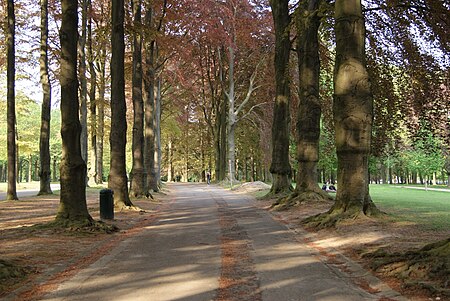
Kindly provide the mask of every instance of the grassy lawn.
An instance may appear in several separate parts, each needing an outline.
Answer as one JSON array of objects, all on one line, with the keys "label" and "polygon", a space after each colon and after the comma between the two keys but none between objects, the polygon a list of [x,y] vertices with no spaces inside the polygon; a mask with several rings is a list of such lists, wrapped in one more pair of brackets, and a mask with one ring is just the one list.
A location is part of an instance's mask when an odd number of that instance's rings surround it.
[{"label": "grassy lawn", "polygon": [[429,191],[403,188],[399,188],[387,185],[370,185],[370,193],[373,200],[380,209],[387,212],[393,216],[395,220],[408,222],[422,225],[428,229],[445,230],[450,230],[450,192]]}]

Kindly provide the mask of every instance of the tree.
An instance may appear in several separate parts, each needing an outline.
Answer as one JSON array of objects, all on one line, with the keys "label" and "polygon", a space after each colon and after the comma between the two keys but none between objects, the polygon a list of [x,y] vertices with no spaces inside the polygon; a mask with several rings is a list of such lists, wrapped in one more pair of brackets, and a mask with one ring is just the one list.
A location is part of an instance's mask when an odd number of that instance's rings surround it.
[{"label": "tree", "polygon": [[274,58],[275,71],[276,93],[274,105],[274,111],[272,129],[272,160],[270,168],[273,177],[273,181],[270,193],[275,194],[286,192],[291,190],[290,176],[291,174],[291,167],[289,161],[289,126],[290,120],[289,116],[290,94],[289,67],[288,69],[290,50],[291,46],[290,39],[290,22],[289,9],[288,5],[289,1],[285,0],[280,1],[270,0],[275,29],[275,60]]},{"label": "tree", "polygon": [[79,67],[78,71],[80,86],[80,121],[82,129],[81,132],[81,149],[82,157],[87,164],[88,160],[88,142],[87,119],[87,90],[86,67],[86,48],[87,30],[88,8],[88,0],[82,0],[81,15],[82,19],[81,26],[81,35],[79,35],[78,44],[80,54],[79,59]]},{"label": "tree", "polygon": [[229,174],[230,179],[235,180],[236,178],[236,170],[235,172],[236,161],[235,156],[236,158],[235,135],[236,127],[239,120],[238,117],[244,107],[249,101],[252,94],[258,87],[255,84],[255,78],[256,80],[258,66],[256,66],[255,70],[251,76],[250,76],[248,89],[245,97],[235,110],[236,103],[235,80],[234,68],[235,62],[235,51],[232,46],[228,46],[229,57],[228,80],[229,84],[228,91],[224,91],[225,94],[228,101],[227,107],[228,109],[227,132],[227,143],[228,149],[227,154]]},{"label": "tree", "polygon": [[111,44],[112,48],[111,67],[111,121],[110,144],[111,153],[110,164],[110,172],[108,181],[108,185],[114,192],[114,201],[116,209],[121,209],[133,207],[128,194],[128,185],[126,169],[126,134],[127,130],[125,92],[124,59],[125,48],[124,37],[124,0],[112,0],[112,25]]},{"label": "tree", "polygon": [[143,130],[144,126],[144,122],[143,118],[144,114],[144,110],[142,92],[142,35],[141,12],[141,0],[134,0],[132,4],[134,20],[133,41],[133,67],[132,82],[133,116],[133,128],[132,145],[133,163],[130,178],[130,195],[136,197],[142,196],[148,194],[146,187],[146,174],[144,166],[144,135]]},{"label": "tree", "polygon": [[336,202],[331,211],[351,215],[358,215],[362,213],[369,215],[379,213],[370,197],[369,192],[368,156],[370,151],[373,114],[373,98],[370,83],[370,79],[367,71],[365,55],[365,29],[360,0],[351,3],[341,0],[337,0],[335,7],[336,58],[334,74],[334,113],[336,148],[338,160],[338,183],[339,187],[336,197]]},{"label": "tree", "polygon": [[50,163],[50,123],[51,117],[50,113],[51,107],[51,86],[49,78],[48,57],[48,0],[41,0],[41,21],[40,62],[40,71],[43,94],[43,99],[41,109],[41,125],[39,149],[40,159],[40,170],[39,174],[40,178],[40,189],[37,195],[53,194],[50,185],[51,174]]},{"label": "tree", "polygon": [[307,200],[313,199],[320,200],[331,198],[326,192],[323,192],[317,184],[318,178],[319,145],[320,139],[321,106],[319,89],[320,75],[319,45],[318,32],[320,23],[319,8],[320,0],[310,0],[301,2],[296,11],[297,47],[299,80],[298,95],[299,99],[297,115],[297,151],[298,171],[296,177],[296,184],[295,191],[288,197],[282,200],[278,200],[276,204],[278,208],[286,208],[293,204]]},{"label": "tree", "polygon": [[[145,145],[144,149],[145,155],[145,165],[147,181],[147,189],[157,192],[160,188],[160,152],[159,139],[160,115],[160,110],[159,110],[161,98],[160,90],[160,84],[158,83],[161,79],[158,73],[163,64],[159,62],[160,56],[159,43],[155,37],[163,32],[163,20],[166,14],[167,0],[163,0],[161,14],[158,21],[155,17],[155,4],[151,1],[146,1],[146,10],[144,22],[146,30],[144,37],[144,58],[145,62],[144,87],[144,114],[145,126],[144,133]],[[155,86],[157,90],[155,94]]]},{"label": "tree", "polygon": [[155,75],[156,69],[155,62],[156,42],[152,35],[154,15],[153,14],[152,1],[146,1],[146,11],[144,23],[147,29],[144,39],[145,72],[144,79],[144,111],[145,127],[144,131],[145,141],[145,167],[147,174],[147,187],[149,190],[158,191],[157,183],[154,172],[155,158],[155,130],[154,126],[155,104]]},{"label": "tree", "polygon": [[7,146],[8,168],[8,183],[6,199],[9,200],[18,200],[16,189],[16,124],[15,101],[15,23],[14,0],[7,0],[7,18],[8,22],[7,39]]},{"label": "tree", "polygon": [[333,107],[335,128],[335,137],[338,162],[338,188],[336,196],[336,202],[328,212],[305,220],[317,225],[324,226],[334,225],[339,219],[347,217],[355,217],[361,214],[369,215],[375,215],[380,213],[372,201],[369,194],[369,176],[368,163],[371,141],[373,110],[373,98],[371,90],[370,81],[366,66],[365,49],[365,28],[360,1],[337,0],[335,6],[336,59],[334,73],[334,103]]},{"label": "tree", "polygon": [[93,15],[92,17],[93,12],[92,1],[88,0],[87,4],[89,12],[89,16],[87,24],[87,58],[89,66],[90,80],[89,98],[90,104],[89,108],[90,110],[90,140],[88,168],[88,179],[89,177],[88,185],[91,185],[97,182],[97,112],[96,90],[97,82],[97,72],[95,66],[95,58],[93,46],[93,28],[92,30]]},{"label": "tree", "polygon": [[[98,109],[97,116],[96,147],[97,157],[95,167],[96,165],[96,183],[103,183],[104,171],[103,167],[105,126],[105,107],[106,83],[107,79],[106,72],[106,67],[108,58],[107,53],[107,44],[104,39],[100,44],[97,57],[96,64],[99,71],[98,92],[98,98],[97,103]],[[105,17],[111,15],[106,12],[110,12],[109,6],[105,7],[102,4],[100,14],[103,17],[100,22],[102,26],[103,36],[106,40],[107,32],[106,23],[109,18]],[[110,2],[106,2],[107,5],[110,5]]]},{"label": "tree", "polygon": [[319,0],[311,0],[307,1],[303,1],[299,7],[296,15],[297,35],[297,48],[299,76],[299,102],[297,120],[297,148],[298,172],[296,180],[296,184],[295,194],[300,194],[299,199],[303,200],[312,198],[323,199],[329,198],[329,196],[321,190],[317,184],[318,179],[317,166],[319,159],[319,152],[321,109],[319,90],[320,74],[319,46],[318,31],[320,24]]},{"label": "tree", "polygon": [[60,203],[56,219],[56,221],[65,224],[86,224],[91,225],[93,220],[87,210],[86,197],[86,164],[81,155],[81,147],[80,142],[81,128],[79,117],[78,85],[77,70],[77,43],[78,35],[77,30],[78,20],[77,9],[78,5],[77,0],[61,0],[62,16],[60,32],[61,52],[60,68],[61,100],[60,106],[61,112],[62,156],[60,170],[61,183]]}]

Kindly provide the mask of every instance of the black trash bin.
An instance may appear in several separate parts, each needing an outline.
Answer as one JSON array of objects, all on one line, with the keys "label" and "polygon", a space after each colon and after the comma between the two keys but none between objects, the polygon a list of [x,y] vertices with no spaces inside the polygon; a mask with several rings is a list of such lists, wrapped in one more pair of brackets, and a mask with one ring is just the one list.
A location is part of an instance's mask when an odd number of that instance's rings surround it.
[{"label": "black trash bin", "polygon": [[114,194],[113,190],[109,189],[102,189],[100,192],[100,218],[103,219],[114,219],[114,198],[113,194]]}]

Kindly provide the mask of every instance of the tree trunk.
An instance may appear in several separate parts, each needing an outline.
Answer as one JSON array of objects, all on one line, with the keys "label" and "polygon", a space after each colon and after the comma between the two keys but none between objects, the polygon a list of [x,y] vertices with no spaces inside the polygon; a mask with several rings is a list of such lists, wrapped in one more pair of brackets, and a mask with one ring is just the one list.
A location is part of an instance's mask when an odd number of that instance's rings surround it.
[{"label": "tree trunk", "polygon": [[446,161],[444,169],[445,169],[445,172],[447,176],[447,187],[450,187],[450,155],[447,155],[446,157]]},{"label": "tree trunk", "polygon": [[79,44],[78,44],[80,52],[79,71],[80,93],[80,112],[81,134],[80,140],[81,146],[81,153],[82,157],[87,165],[88,159],[88,145],[87,122],[87,90],[86,67],[86,44],[87,28],[88,0],[82,0],[81,17],[82,15],[81,30],[81,34],[79,37]]},{"label": "tree trunk", "polygon": [[291,167],[289,161],[289,130],[290,116],[289,111],[290,97],[289,59],[291,46],[290,41],[290,18],[289,13],[288,0],[270,0],[274,22],[275,32],[275,57],[274,61],[275,69],[275,75],[276,93],[274,105],[274,114],[272,128],[272,160],[270,170],[273,176],[273,181],[270,193],[275,194],[290,191],[291,187],[290,179],[291,171]]},{"label": "tree trunk", "polygon": [[223,95],[218,98],[219,100],[216,107],[215,139],[215,150],[216,166],[215,175],[217,181],[222,181],[225,179],[226,167],[226,139],[227,117],[226,113],[227,109],[227,100]]},{"label": "tree trunk", "polygon": [[334,76],[334,104],[333,108],[336,138],[336,146],[338,161],[338,188],[336,196],[336,202],[330,212],[339,212],[351,215],[357,215],[361,213],[368,215],[379,213],[369,196],[368,165],[368,158],[370,150],[373,115],[373,98],[370,85],[370,79],[366,69],[365,48],[365,31],[364,20],[361,9],[361,1],[355,1],[337,0],[335,6],[336,58]]},{"label": "tree trunk", "polygon": [[93,220],[87,210],[86,197],[86,165],[81,156],[80,136],[81,132],[81,126],[79,120],[78,84],[77,73],[77,40],[78,36],[77,29],[78,20],[77,11],[77,0],[62,0],[62,17],[60,33],[61,47],[60,79],[61,87],[61,104],[60,102],[61,113],[62,158],[60,168],[60,178],[61,188],[59,209],[56,218],[56,220],[64,224],[73,223],[92,224]]},{"label": "tree trunk", "polygon": [[319,160],[319,148],[321,105],[319,99],[319,79],[320,71],[319,50],[318,31],[320,23],[320,17],[318,16],[319,0],[309,0],[302,3],[296,16],[297,34],[297,48],[299,75],[299,103],[297,115],[297,131],[298,135],[297,144],[297,151],[298,169],[295,192],[301,200],[308,199],[314,195],[314,198],[323,199],[329,198],[328,194],[324,192],[317,184],[318,178],[317,164]]},{"label": "tree trunk", "polygon": [[96,150],[97,154],[96,171],[96,184],[103,184],[103,164],[104,142],[104,126],[105,104],[106,82],[106,50],[104,45],[100,52],[98,61],[98,65],[100,70],[99,87],[98,105],[97,124],[97,129]]},{"label": "tree trunk", "polygon": [[52,178],[55,183],[57,180],[57,159],[56,155],[53,159],[53,176]]},{"label": "tree trunk", "polygon": [[126,168],[126,136],[127,130],[126,113],[125,90],[124,61],[125,48],[124,37],[124,0],[112,0],[112,24],[111,45],[112,49],[111,64],[111,121],[110,144],[111,153],[110,160],[110,172],[108,181],[108,185],[114,192],[114,204],[117,209],[123,209],[133,206],[129,198]]},{"label": "tree trunk", "polygon": [[134,21],[133,42],[133,67],[132,82],[133,88],[132,92],[133,106],[133,130],[132,145],[133,163],[130,178],[130,195],[136,197],[144,196],[148,194],[146,187],[146,175],[144,167],[144,107],[142,93],[142,55],[141,14],[141,0],[135,0],[132,2],[133,8]]},{"label": "tree trunk", "polygon": [[[145,145],[144,149],[145,155],[145,167],[147,174],[147,185],[149,190],[158,191],[157,183],[155,177],[154,171],[155,157],[155,140],[154,119],[155,109],[154,105],[155,101],[155,95],[154,91],[155,83],[155,42],[151,35],[147,34],[144,39],[144,54],[145,56],[146,70],[144,78],[144,110],[145,128],[144,133]],[[147,28],[153,28],[153,12],[150,1],[146,1],[147,9],[144,22]]]},{"label": "tree trunk", "polygon": [[8,21],[7,40],[7,136],[8,182],[6,200],[18,200],[16,189],[17,172],[16,165],[17,160],[16,145],[16,124],[15,101],[15,23],[14,0],[7,0],[7,17]]},{"label": "tree trunk", "polygon": [[49,79],[48,60],[48,0],[41,0],[41,29],[40,52],[40,78],[42,86],[43,98],[41,109],[41,124],[39,148],[40,158],[40,170],[39,174],[40,180],[40,188],[38,195],[52,194],[50,183],[51,176],[50,161],[50,130],[51,108],[51,88]]},{"label": "tree trunk", "polygon": [[228,47],[229,53],[229,67],[228,71],[229,75],[229,90],[227,94],[228,100],[228,108],[227,131],[227,172],[227,176],[231,179],[229,180],[235,181],[236,177],[235,172],[235,137],[236,119],[237,117],[235,113],[235,92],[234,69],[235,59],[234,50],[232,46]]},{"label": "tree trunk", "polygon": [[27,183],[31,183],[32,179],[32,155],[30,152],[29,156],[28,165],[27,179]]},{"label": "tree trunk", "polygon": [[[88,21],[87,28],[87,54],[89,66],[90,80],[89,98],[90,104],[90,141],[89,154],[88,175],[89,179],[88,184],[92,186],[97,183],[97,106],[96,95],[97,75],[95,67],[95,59],[93,51],[92,30],[92,16],[90,16]],[[88,5],[89,11],[92,11],[92,4],[91,0],[88,0]]]},{"label": "tree trunk", "polygon": [[172,140],[169,136],[168,146],[167,171],[167,181],[169,182],[173,181],[173,163],[172,161],[173,155]]},{"label": "tree trunk", "polygon": [[155,170],[154,175],[155,173],[155,178],[158,190],[160,189],[161,185],[161,164],[162,160],[161,147],[161,103],[162,99],[161,90],[161,76],[157,80],[156,89],[157,87],[155,102],[155,114],[154,118],[155,140],[155,159],[154,166]]}]

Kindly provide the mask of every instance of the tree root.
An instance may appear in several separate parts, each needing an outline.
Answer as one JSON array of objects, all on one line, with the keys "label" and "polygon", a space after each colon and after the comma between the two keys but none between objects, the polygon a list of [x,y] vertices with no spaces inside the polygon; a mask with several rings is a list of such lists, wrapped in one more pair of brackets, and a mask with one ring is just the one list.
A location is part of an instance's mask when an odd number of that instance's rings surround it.
[{"label": "tree root", "polygon": [[271,206],[274,210],[279,211],[287,210],[302,203],[309,201],[316,202],[320,202],[333,200],[332,197],[325,193],[313,191],[303,191],[301,192],[295,191],[287,196],[278,198]]},{"label": "tree root", "polygon": [[406,285],[410,286],[423,288],[429,290],[430,292],[450,297],[449,278],[450,280],[450,238],[444,240],[429,244],[418,250],[401,253],[395,253],[389,254],[382,249],[376,251],[368,254],[364,254],[363,256],[371,259],[370,268],[382,274],[408,280]]},{"label": "tree root", "polygon": [[93,233],[106,233],[110,234],[118,231],[120,229],[116,226],[107,224],[102,221],[96,221],[87,219],[85,220],[71,220],[57,219],[48,223],[35,225],[30,228],[39,230],[42,229],[60,229],[72,233],[78,233],[82,234]]},{"label": "tree root", "polygon": [[283,190],[281,190],[275,191],[271,189],[268,193],[261,198],[262,199],[270,199],[276,197],[280,199],[284,198],[292,193],[293,190],[292,187],[290,187]]},{"label": "tree root", "polygon": [[303,225],[308,228],[312,228],[317,230],[336,227],[339,222],[346,220],[354,220],[365,215],[363,213],[356,210],[346,211],[331,208],[328,212],[318,214],[307,218],[302,221]]}]

